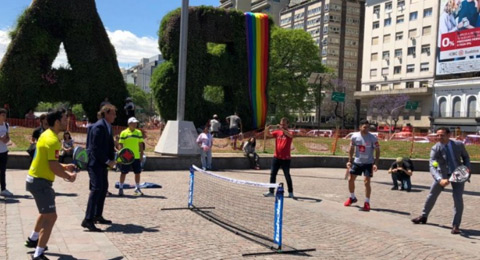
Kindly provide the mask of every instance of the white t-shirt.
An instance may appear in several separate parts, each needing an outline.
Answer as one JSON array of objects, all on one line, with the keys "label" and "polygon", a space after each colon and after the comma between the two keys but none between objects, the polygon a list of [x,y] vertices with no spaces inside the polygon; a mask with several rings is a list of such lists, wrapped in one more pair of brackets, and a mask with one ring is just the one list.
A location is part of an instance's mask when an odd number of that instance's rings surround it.
[{"label": "white t-shirt", "polygon": [[[8,123],[4,122],[3,125],[0,125],[0,137],[2,137],[8,133],[9,131],[7,129],[6,124]],[[1,141],[0,142],[0,153],[3,153],[8,151],[7,144]]]},{"label": "white t-shirt", "polygon": [[368,134],[362,136],[361,132],[357,132],[352,135],[351,140],[351,145],[355,146],[355,156],[354,163],[359,164],[374,164],[374,159],[373,155],[374,149],[380,147],[376,136],[375,136],[370,133],[366,133]]}]

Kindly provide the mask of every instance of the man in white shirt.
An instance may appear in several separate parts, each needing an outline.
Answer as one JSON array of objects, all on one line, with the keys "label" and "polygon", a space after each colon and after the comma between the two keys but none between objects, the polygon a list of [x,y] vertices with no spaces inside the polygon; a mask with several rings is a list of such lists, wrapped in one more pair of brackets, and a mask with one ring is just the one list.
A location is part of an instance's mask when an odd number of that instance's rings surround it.
[{"label": "man in white shirt", "polygon": [[10,140],[9,133],[9,127],[6,121],[7,112],[3,107],[0,111],[0,183],[1,189],[0,196],[12,196],[12,193],[6,189],[6,169],[8,158],[8,151],[7,144]]}]

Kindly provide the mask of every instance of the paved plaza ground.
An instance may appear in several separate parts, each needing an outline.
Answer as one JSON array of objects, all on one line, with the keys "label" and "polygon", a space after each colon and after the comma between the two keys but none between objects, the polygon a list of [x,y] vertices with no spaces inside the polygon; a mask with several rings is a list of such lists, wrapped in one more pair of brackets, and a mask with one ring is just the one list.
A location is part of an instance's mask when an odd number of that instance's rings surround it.
[{"label": "paved plaza ground", "polygon": [[[471,183],[467,183],[464,196],[465,206],[461,235],[450,235],[453,202],[450,186],[441,194],[426,225],[414,225],[409,221],[420,213],[432,179],[427,172],[414,172],[412,192],[391,191],[391,179],[384,169],[374,175],[370,212],[363,212],[358,209],[363,204],[364,190],[362,178],[356,181],[358,204],[351,207],[344,207],[343,202],[348,197],[347,183],[343,178],[345,170],[326,168],[291,169],[297,200],[285,199],[283,243],[298,249],[316,248],[314,252],[308,252],[309,259],[480,259],[480,175],[474,175]],[[84,215],[88,194],[88,173],[80,173],[75,183],[68,183],[58,178],[54,184],[57,194],[57,211],[59,216],[48,245],[47,257],[53,259],[243,259],[242,254],[270,251],[264,247],[226,230],[189,210],[160,210],[164,208],[186,207],[189,177],[189,170],[179,171],[151,171],[142,173],[142,181],[153,182],[163,185],[162,189],[144,189],[145,197],[132,197],[133,190],[127,190],[125,197],[107,197],[104,217],[113,220],[113,225],[97,225],[106,231],[102,233],[85,232],[80,225]],[[29,259],[29,254],[34,250],[23,247],[23,242],[32,230],[37,213],[34,201],[25,190],[26,170],[7,170],[7,188],[15,194],[13,198],[0,199],[0,259]],[[269,170],[222,170],[215,173],[235,178],[263,182],[269,182]],[[261,255],[256,259],[302,259],[308,256],[296,255]],[[110,172],[110,190],[116,194],[113,184],[117,181],[118,173]],[[128,175],[127,182],[133,183],[133,176]],[[283,182],[284,178],[280,173],[278,180]]]}]

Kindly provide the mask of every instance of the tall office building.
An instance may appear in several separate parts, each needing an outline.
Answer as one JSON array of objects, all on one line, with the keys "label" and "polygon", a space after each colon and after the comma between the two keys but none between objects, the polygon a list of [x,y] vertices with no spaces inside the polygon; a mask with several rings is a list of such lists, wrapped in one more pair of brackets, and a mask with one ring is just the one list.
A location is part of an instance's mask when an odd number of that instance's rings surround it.
[{"label": "tall office building", "polygon": [[159,54],[148,58],[142,58],[138,64],[130,68],[126,69],[122,69],[122,74],[126,83],[133,84],[139,87],[144,91],[148,93],[151,91],[150,86],[151,77],[155,68],[164,61],[164,60],[161,54]]},{"label": "tall office building", "polygon": [[[407,109],[399,105],[400,115],[397,125],[409,123],[415,127],[425,129],[430,128],[430,117],[433,106],[432,100],[435,66],[435,55],[436,51],[439,1],[431,0],[367,0],[365,11],[365,22],[362,78],[360,91],[355,92],[355,97],[362,100],[362,113],[366,114],[366,109],[373,98],[382,95],[408,95],[413,104],[417,104],[416,109]],[[368,118],[381,124],[387,120],[380,116],[373,118],[367,114]]]},{"label": "tall office building", "polygon": [[[361,61],[363,46],[362,47],[363,38],[362,37],[364,13],[364,1],[350,0],[297,0],[290,3],[288,7],[280,13],[280,27],[290,29],[302,29],[309,33],[319,48],[323,64],[333,69],[340,80],[344,89],[335,90],[347,93],[346,101],[353,106],[353,110],[357,110],[353,104],[353,92],[360,88],[362,63]],[[299,116],[299,121],[306,123],[309,122],[317,122],[322,117],[331,115],[331,111],[322,111],[322,116],[318,116],[318,111],[313,111],[309,114]]]},{"label": "tall office building", "polygon": [[291,0],[220,0],[220,8],[230,9],[230,8],[245,12],[260,12],[269,14],[273,20],[275,24],[279,25],[279,15],[280,11],[286,7]]}]

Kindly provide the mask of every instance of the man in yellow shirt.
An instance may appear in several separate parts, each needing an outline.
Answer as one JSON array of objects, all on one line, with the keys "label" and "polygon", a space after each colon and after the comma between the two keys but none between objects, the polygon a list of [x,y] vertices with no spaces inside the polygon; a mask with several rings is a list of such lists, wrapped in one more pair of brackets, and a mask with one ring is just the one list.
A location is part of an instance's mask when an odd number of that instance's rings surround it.
[{"label": "man in yellow shirt", "polygon": [[55,222],[57,218],[55,202],[55,192],[52,187],[56,175],[71,182],[75,181],[77,175],[73,172],[76,166],[72,164],[60,164],[58,161],[61,144],[58,138],[58,132],[66,130],[67,120],[65,110],[59,109],[48,113],[47,118],[49,129],[43,132],[38,140],[36,148],[36,152],[27,175],[26,184],[27,190],[31,192],[35,200],[39,213],[34,229],[25,243],[25,247],[36,248],[32,259],[47,259],[44,253]]},{"label": "man in yellow shirt", "polygon": [[139,121],[134,117],[130,117],[128,120],[128,128],[121,132],[119,141],[120,149],[125,148],[132,150],[135,156],[134,162],[130,165],[121,165],[120,167],[121,173],[119,185],[119,196],[123,196],[123,186],[126,176],[132,167],[135,177],[135,188],[134,195],[139,196],[144,195],[140,189],[141,160],[144,152],[144,144],[143,135],[141,131],[137,129],[137,125]]}]

